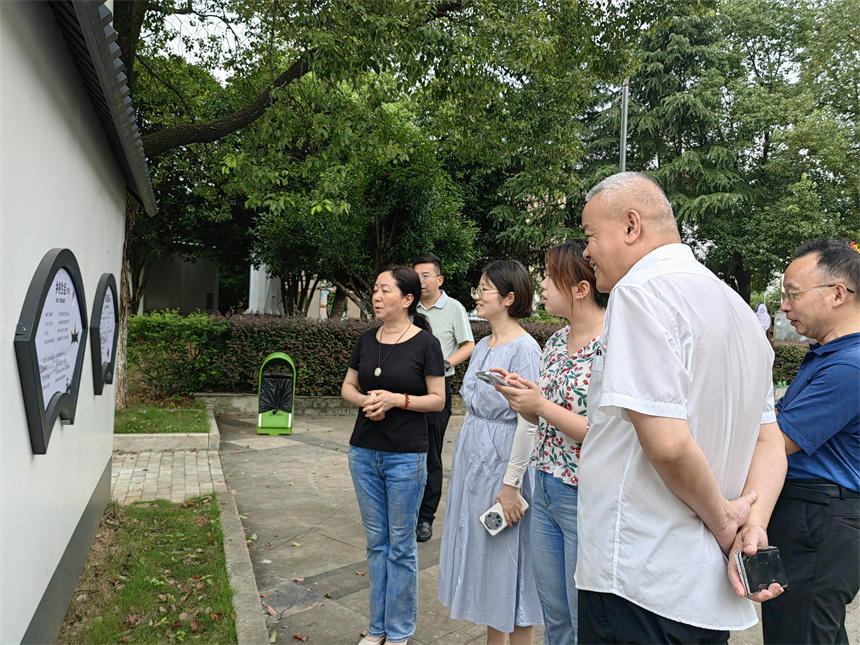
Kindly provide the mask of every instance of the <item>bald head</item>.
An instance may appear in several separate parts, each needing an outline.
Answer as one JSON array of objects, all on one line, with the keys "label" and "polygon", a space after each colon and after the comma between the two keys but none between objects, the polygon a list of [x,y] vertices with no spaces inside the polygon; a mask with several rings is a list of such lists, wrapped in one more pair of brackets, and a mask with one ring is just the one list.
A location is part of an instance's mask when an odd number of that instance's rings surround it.
[{"label": "bald head", "polygon": [[661,187],[654,179],[642,173],[636,172],[622,172],[610,176],[599,183],[586,194],[586,203],[598,195],[607,205],[610,213],[621,218],[628,210],[635,210],[640,214],[644,231],[648,236],[663,243],[680,242],[680,237],[672,208]]}]

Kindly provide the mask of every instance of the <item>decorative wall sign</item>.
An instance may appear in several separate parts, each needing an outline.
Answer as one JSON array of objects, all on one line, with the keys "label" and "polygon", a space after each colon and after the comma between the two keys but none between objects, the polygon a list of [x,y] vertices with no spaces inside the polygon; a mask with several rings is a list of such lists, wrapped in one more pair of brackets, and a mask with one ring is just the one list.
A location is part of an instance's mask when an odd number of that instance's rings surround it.
[{"label": "decorative wall sign", "polygon": [[18,322],[14,343],[33,454],[45,454],[54,423],[58,417],[65,423],[73,423],[81,378],[88,326],[86,317],[84,292],[79,267],[74,255],[69,249],[52,249],[42,259],[31,281]]},{"label": "decorative wall sign", "polygon": [[105,273],[101,276],[95,295],[91,317],[91,347],[93,374],[94,393],[100,396],[103,392],[104,384],[111,384],[113,380],[119,325],[117,291],[115,279],[112,274]]}]

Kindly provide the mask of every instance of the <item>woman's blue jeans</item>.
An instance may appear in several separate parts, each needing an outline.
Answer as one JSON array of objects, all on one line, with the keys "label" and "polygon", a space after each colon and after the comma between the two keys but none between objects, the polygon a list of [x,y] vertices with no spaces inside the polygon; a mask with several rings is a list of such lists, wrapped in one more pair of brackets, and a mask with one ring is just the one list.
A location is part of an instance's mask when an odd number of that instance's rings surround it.
[{"label": "woman's blue jeans", "polygon": [[367,540],[367,555],[370,589],[370,617],[368,635],[374,637],[386,636],[387,640],[396,642],[408,639],[414,634],[417,617],[418,589],[418,565],[416,531],[417,519],[426,479],[426,453],[400,453],[371,450],[350,445],[349,452],[349,465]]},{"label": "woman's blue jeans", "polygon": [[530,545],[535,579],[544,619],[544,645],[572,645],[576,643],[578,600],[574,577],[577,559],[577,508],[578,492],[576,487],[568,484],[540,470],[536,470],[531,522]]}]

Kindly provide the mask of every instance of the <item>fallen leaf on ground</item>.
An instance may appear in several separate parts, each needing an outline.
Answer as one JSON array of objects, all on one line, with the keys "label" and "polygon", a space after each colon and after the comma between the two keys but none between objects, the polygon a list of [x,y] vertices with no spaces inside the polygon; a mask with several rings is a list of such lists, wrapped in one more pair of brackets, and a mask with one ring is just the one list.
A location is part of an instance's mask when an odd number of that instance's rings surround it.
[{"label": "fallen leaf on ground", "polygon": [[297,582],[304,582],[305,578],[301,577],[303,578],[295,578],[294,580]]},{"label": "fallen leaf on ground", "polygon": [[265,546],[271,546],[273,545],[269,542],[267,542],[266,541]]},{"label": "fallen leaf on ground", "polygon": [[195,619],[190,622],[190,626],[193,633],[197,633],[199,629],[199,621]]},{"label": "fallen leaf on ground", "polygon": [[271,596],[271,593],[267,594],[261,594],[260,596],[263,598],[267,598]]},{"label": "fallen leaf on ground", "polygon": [[366,574],[366,572],[356,571],[355,573],[360,576],[365,576]]},{"label": "fallen leaf on ground", "polygon": [[300,634],[294,634],[293,637],[293,639],[299,640],[303,642],[306,642],[308,639],[308,637],[305,637]]},{"label": "fallen leaf on ground", "polygon": [[273,643],[277,641],[277,631],[273,630],[269,638],[269,643]]},{"label": "fallen leaf on ground", "polygon": [[301,545],[300,543],[294,542],[291,544],[295,547],[300,547]]}]

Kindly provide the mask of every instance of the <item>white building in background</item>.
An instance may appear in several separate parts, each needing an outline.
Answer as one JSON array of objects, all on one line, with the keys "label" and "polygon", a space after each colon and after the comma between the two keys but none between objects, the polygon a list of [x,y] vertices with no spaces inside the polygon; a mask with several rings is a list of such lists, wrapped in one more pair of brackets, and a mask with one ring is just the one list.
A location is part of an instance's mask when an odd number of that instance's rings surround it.
[{"label": "white building in background", "polygon": [[281,287],[278,279],[270,276],[267,265],[263,264],[258,267],[251,266],[250,273],[248,308],[244,313],[259,315],[283,315]]},{"label": "white building in background", "polygon": [[[111,331],[104,315],[117,301],[94,298],[111,275],[120,283],[127,194],[131,193],[151,216],[157,210],[112,27],[110,11],[100,2],[73,0],[34,2],[0,0],[0,307],[0,643],[54,643],[110,495],[115,392],[108,378],[98,377],[99,349],[94,323],[99,320],[102,332]],[[68,332],[53,315],[49,303],[75,309]],[[73,375],[67,388],[54,389],[48,374]],[[49,341],[64,340],[71,353],[45,353]],[[66,264],[44,271],[45,258]],[[41,410],[31,405],[35,397],[48,398]],[[74,304],[60,302],[70,292]],[[65,424],[54,413],[68,417]]]},{"label": "white building in background", "polygon": [[[267,265],[263,264],[258,267],[251,266],[249,290],[249,308],[243,313],[252,314],[283,315],[282,294],[278,278],[269,276]],[[327,319],[329,310],[334,298],[334,287],[319,284],[311,297],[311,302],[308,309],[307,318],[314,319]],[[360,311],[353,301],[347,299],[345,307],[345,317],[360,318]]]}]

